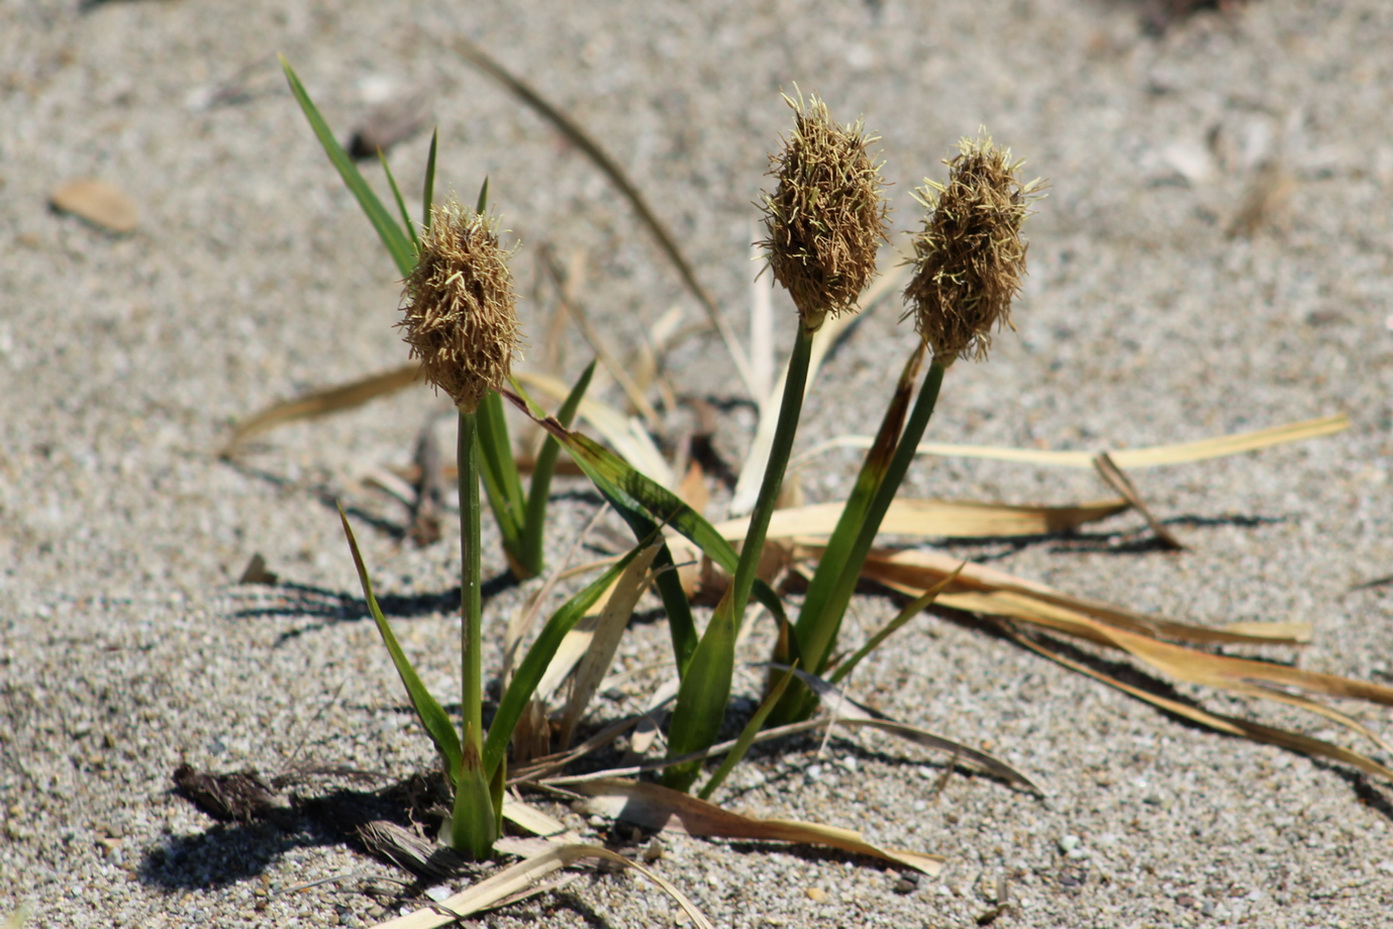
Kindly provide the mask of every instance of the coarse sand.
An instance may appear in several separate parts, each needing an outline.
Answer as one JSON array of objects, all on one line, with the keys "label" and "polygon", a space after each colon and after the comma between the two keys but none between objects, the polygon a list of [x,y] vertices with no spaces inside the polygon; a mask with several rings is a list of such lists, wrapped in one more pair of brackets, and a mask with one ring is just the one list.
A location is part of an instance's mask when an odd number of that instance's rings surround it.
[{"label": "coarse sand", "polygon": [[[1393,529],[1388,502],[1393,452],[1393,4],[1250,0],[1166,21],[1167,2],[982,0],[732,3],[441,3],[4,0],[0,16],[0,919],[24,909],[28,927],[367,926],[397,911],[364,888],[392,889],[404,874],[345,845],[325,826],[219,825],[172,790],[180,762],[215,771],[345,765],[400,779],[433,763],[362,603],[332,501],[344,501],[405,646],[434,690],[453,694],[457,536],[420,549],[404,540],[405,509],[370,477],[409,464],[417,432],[447,404],[423,388],[259,437],[231,462],[218,457],[235,421],[274,402],[401,364],[398,275],[289,96],[276,54],[288,58],[341,138],[383,101],[424,94],[440,132],[439,188],[471,199],[487,175],[491,201],[522,246],[516,261],[532,368],[574,377],[592,355],[575,326],[551,333],[556,299],[543,256],[554,255],[609,349],[631,358],[669,317],[697,324],[703,313],[622,197],[586,157],[531,108],[460,57],[457,36],[483,47],[589,131],[635,180],[742,338],[760,288],[750,250],[768,155],[791,124],[779,91],[817,92],[843,123],[860,117],[881,136],[898,243],[920,216],[910,192],[981,125],[1052,185],[1028,223],[1031,268],[1015,319],[986,364],[954,366],[929,435],[935,441],[1094,451],[1180,442],[1344,412],[1352,425],[1335,437],[1130,476],[1187,550],[1163,552],[1134,512],[1062,537],[925,544],[1078,594],[1197,623],[1292,620],[1314,624],[1313,644],[1271,656],[1377,683],[1393,679]],[[856,673],[850,691],[892,715],[992,751],[1047,785],[1045,800],[985,777],[945,772],[946,759],[883,738],[841,733],[759,749],[719,797],[734,809],[858,828],[876,842],[946,855],[944,873],[911,885],[877,862],[818,849],[669,837],[656,867],[721,926],[1378,927],[1393,923],[1393,787],[1338,765],[1200,730],[1020,648],[967,617],[924,615]],[[798,448],[872,429],[912,339],[893,300],[873,309],[828,362],[806,406]],[[635,876],[586,873],[564,888],[480,918],[488,926],[650,927],[676,924],[673,904]],[[1094,473],[950,458],[921,460],[905,490],[919,496],[1061,504],[1111,495]],[[737,467],[755,427],[751,404],[718,338],[700,332],[662,358],[676,395],[711,402],[718,454]],[[1390,757],[1326,721],[1178,685],[1178,695]],[[548,555],[558,565],[597,506],[593,492],[559,480]],[[846,494],[857,457],[840,450],[805,464],[800,483],[813,502]],[[79,179],[100,180],[110,232],[49,204]],[[430,126],[394,146],[389,157],[415,211]],[[665,648],[662,617],[650,605],[619,656],[634,667]],[[499,629],[539,584],[492,585],[488,613]],[[876,627],[897,606],[870,593],[854,602],[847,635]],[[672,441],[697,424],[686,400],[655,427]],[[772,293],[778,346],[789,345],[794,317],[785,294]],[[1388,732],[1388,708],[1340,704],[1376,731]],[[236,583],[257,552],[279,584]],[[634,705],[620,686],[596,705],[611,718]],[[753,670],[736,680],[742,710],[759,691]],[[489,526],[485,571],[504,573]],[[362,168],[385,195],[380,167]]]}]

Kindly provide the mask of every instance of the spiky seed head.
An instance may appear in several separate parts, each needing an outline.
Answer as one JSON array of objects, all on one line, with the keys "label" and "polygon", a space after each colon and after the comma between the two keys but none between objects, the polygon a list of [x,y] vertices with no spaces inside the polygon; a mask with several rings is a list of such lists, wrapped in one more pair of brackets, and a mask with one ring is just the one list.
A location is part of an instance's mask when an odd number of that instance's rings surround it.
[{"label": "spiky seed head", "polygon": [[997,148],[983,129],[977,139],[961,139],[957,156],[945,162],[951,171],[946,185],[927,180],[914,194],[927,210],[922,230],[914,236],[914,274],[904,293],[908,315],[915,315],[916,328],[940,362],[948,363],[957,358],[985,359],[994,329],[1012,325],[1009,310],[1026,271],[1027,242],[1021,237],[1021,226],[1044,185],[1040,179],[1022,183],[1015,174],[1023,162],[1011,160],[1010,150]]},{"label": "spiky seed head", "polygon": [[770,175],[779,179],[774,193],[762,195],[768,237],[757,244],[766,249],[770,270],[791,295],[805,328],[816,331],[827,316],[855,310],[857,299],[874,275],[877,249],[886,238],[888,208],[879,171],[884,162],[872,162],[866,148],[879,137],[864,134],[861,121],[843,128],[831,120],[824,102],[814,95],[805,106],[800,94],[797,100],[784,96],[795,114],[795,130],[778,155],[770,155]]},{"label": "spiky seed head", "polygon": [[511,252],[500,245],[496,220],[452,200],[433,208],[430,226],[422,235],[419,261],[405,282],[402,328],[413,358],[420,358],[425,379],[452,398],[461,411],[473,412],[488,391],[500,388],[510,372],[513,354],[520,348],[516,303],[508,262]]}]

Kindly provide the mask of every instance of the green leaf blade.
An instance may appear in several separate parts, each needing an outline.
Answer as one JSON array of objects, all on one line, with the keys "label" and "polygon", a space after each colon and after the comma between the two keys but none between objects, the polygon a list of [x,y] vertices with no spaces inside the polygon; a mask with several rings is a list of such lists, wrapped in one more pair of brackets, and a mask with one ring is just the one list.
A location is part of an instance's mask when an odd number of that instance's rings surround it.
[{"label": "green leaf blade", "polygon": [[420,722],[446,762],[447,771],[452,781],[457,780],[461,769],[461,744],[453,724],[448,715],[426,688],[402,650],[374,595],[369,576],[354,535],[341,506],[339,514],[369,610]]},{"label": "green leaf blade", "polygon": [[574,596],[555,612],[543,628],[520,664],[500,703],[490,726],[483,753],[483,760],[486,771],[491,778],[503,760],[513,732],[527,705],[565,637],[647,545],[640,543],[622,559]]},{"label": "green leaf blade", "polygon": [[415,264],[416,257],[410,239],[379,199],[337,140],[288,62],[282,56],[281,63],[292,92],[326,153],[373,226],[395,263],[402,277],[409,275]]},{"label": "green leaf blade", "polygon": [[[708,748],[715,742],[723,722],[731,688],[739,623],[733,608],[732,588],[728,588],[698,644],[686,674],[682,676],[679,692],[669,726],[668,757],[673,758]],[[700,774],[701,760],[695,760],[668,767],[661,780],[666,787],[686,792]]]}]

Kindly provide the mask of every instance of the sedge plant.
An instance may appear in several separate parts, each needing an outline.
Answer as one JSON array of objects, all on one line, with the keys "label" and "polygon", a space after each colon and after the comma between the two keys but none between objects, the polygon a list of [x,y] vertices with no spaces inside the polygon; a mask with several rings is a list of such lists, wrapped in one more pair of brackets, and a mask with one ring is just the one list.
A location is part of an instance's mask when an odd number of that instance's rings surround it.
[{"label": "sedge plant", "polygon": [[454,797],[450,817],[442,831],[453,848],[472,859],[488,858],[501,831],[507,748],[516,726],[562,639],[635,557],[638,547],[554,614],[528,652],[508,686],[486,734],[483,724],[483,625],[481,587],[481,442],[478,437],[480,413],[485,398],[504,386],[519,342],[516,303],[507,251],[499,241],[498,222],[481,209],[465,207],[453,200],[436,207],[419,239],[419,259],[406,281],[401,328],[426,380],[453,400],[458,414],[458,476],[461,539],[460,732],[425,689],[398,644],[373,595],[370,579],[346,519],[343,523],[370,610],[420,720],[440,752]]},{"label": "sedge plant", "polygon": [[420,360],[424,379],[449,396],[458,410],[458,475],[461,539],[461,638],[462,730],[460,767],[455,780],[455,802],[451,824],[451,845],[477,859],[489,854],[501,826],[502,790],[501,765],[487,772],[483,763],[482,679],[482,625],[480,527],[480,446],[477,413],[485,395],[500,388],[511,371],[512,356],[518,345],[518,320],[507,251],[500,244],[496,219],[453,201],[436,208],[421,238],[417,264],[406,280],[406,298],[402,326],[413,357]]},{"label": "sedge plant", "polygon": [[[512,677],[486,734],[482,722],[481,484],[486,488],[511,570],[521,578],[539,573],[549,487],[560,445],[549,436],[539,454],[529,492],[524,496],[498,392],[508,377],[520,336],[507,250],[500,244],[497,220],[486,215],[487,181],[481,190],[477,206],[471,210],[452,200],[438,207],[432,204],[437,146],[432,138],[423,191],[425,221],[419,235],[406,210],[403,197],[384,159],[382,163],[400,215],[400,223],[381,202],[336,139],[291,67],[282,62],[290,87],[315,134],[406,280],[402,329],[426,380],[449,396],[457,408],[461,554],[461,722],[459,731],[419,678],[400,647],[373,594],[370,577],[346,517],[342,521],[369,608],[419,720],[438,750],[455,799],[444,833],[455,850],[475,859],[489,856],[501,828],[507,747],[514,729],[563,638],[608,589],[642,548],[637,547],[564,605],[549,620]],[[569,422],[576,412],[594,366],[584,373],[560,410],[558,422]]]},{"label": "sedge plant", "polygon": [[[699,642],[690,667],[682,678],[669,732],[670,759],[709,747],[716,739],[729,697],[735,659],[735,642],[752,591],[770,520],[778,504],[801,413],[814,337],[828,317],[856,310],[858,298],[874,275],[877,249],[886,238],[887,207],[880,175],[881,164],[872,160],[866,148],[877,138],[866,134],[860,122],[844,128],[831,120],[825,103],[815,96],[806,102],[784,96],[794,114],[795,128],[780,154],[772,159],[779,182],[774,193],[764,197],[768,238],[764,243],[774,278],[788,290],[798,311],[798,322],[770,453],[739,560],[731,582]],[[699,774],[699,761],[670,766],[663,777],[666,785],[687,790]]]},{"label": "sedge plant", "polygon": [[[667,786],[690,790],[701,764],[688,758],[712,746],[722,723],[733,676],[736,635],[752,594],[767,607],[780,627],[774,665],[841,680],[871,649],[864,648],[838,663],[837,644],[843,618],[882,521],[904,479],[933,412],[945,371],[959,357],[983,358],[993,330],[1009,323],[1009,308],[1026,267],[1021,225],[1041,184],[1016,179],[1019,164],[985,138],[962,141],[947,184],[928,183],[915,194],[929,211],[915,242],[915,271],[905,296],[919,335],[836,527],[823,550],[795,624],[788,621],[782,603],[755,574],[789,459],[799,418],[813,336],[828,316],[851,311],[874,272],[876,248],[884,238],[886,208],[877,164],[871,160],[861,123],[844,128],[832,122],[822,101],[788,100],[795,112],[795,132],[772,162],[778,185],[765,199],[767,237],[763,242],[774,277],[788,290],[798,311],[798,325],[768,462],[742,550],[738,554],[699,516],[671,494],[580,434],[543,422],[640,537],[667,523],[686,536],[733,578],[699,638],[674,571],[659,576],[659,588],[668,612],[681,684],[668,732]],[[813,692],[786,671],[778,672],[754,723],[782,724],[809,716],[817,704]],[[903,616],[883,633],[905,625]]]},{"label": "sedge plant", "polygon": [[[976,139],[961,139],[956,157],[945,161],[950,174],[946,184],[926,179],[914,196],[927,210],[920,229],[913,237],[913,275],[905,290],[906,317],[912,316],[920,340],[902,373],[896,395],[865,458],[855,486],[814,573],[790,641],[781,641],[775,655],[776,664],[797,658],[808,672],[843,678],[865,652],[857,652],[850,662],[834,668],[835,651],[843,618],[882,521],[908,471],[934,411],[946,370],[958,359],[985,360],[994,330],[1011,326],[1010,309],[1025,273],[1027,246],[1021,228],[1044,184],[1038,179],[1022,182],[1017,173],[1023,162],[1013,160],[1009,151],[996,146],[983,130]],[[793,688],[775,715],[776,723],[808,716],[816,702],[806,687]],[[926,353],[930,358],[912,408],[906,402]]]},{"label": "sedge plant", "polygon": [[[501,397],[491,388],[480,397],[475,415],[475,433],[479,444],[478,455],[486,497],[499,530],[507,563],[514,576],[522,580],[538,575],[544,567],[544,545],[547,503],[559,447],[554,439],[547,439],[539,453],[529,486],[525,492],[513,451]],[[399,220],[382,202],[337,139],[289,64],[282,59],[282,65],[292,92],[319,142],[370,222],[403,279],[414,272],[422,241],[385,157],[379,156],[396,205]],[[431,224],[437,146],[437,140],[432,137],[423,186],[423,222]],[[585,389],[584,377],[558,415],[561,421],[569,423]],[[484,209],[487,187],[485,181],[478,208]]]}]

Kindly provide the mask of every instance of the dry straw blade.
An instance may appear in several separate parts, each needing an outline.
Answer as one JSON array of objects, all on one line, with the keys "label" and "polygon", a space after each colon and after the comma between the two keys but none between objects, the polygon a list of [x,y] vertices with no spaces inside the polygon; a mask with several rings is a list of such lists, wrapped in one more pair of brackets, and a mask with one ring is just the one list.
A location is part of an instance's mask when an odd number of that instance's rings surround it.
[{"label": "dry straw blade", "polygon": [[934,876],[942,871],[945,859],[940,856],[914,851],[881,847],[867,842],[859,832],[813,823],[780,819],[763,819],[737,814],[703,800],[655,784],[621,780],[598,780],[571,785],[570,789],[586,796],[582,806],[586,812],[617,818],[646,827],[698,836],[768,840],[820,845],[878,858]]},{"label": "dry straw blade", "polygon": [[[1343,413],[1248,432],[1229,434],[1191,442],[1134,449],[1108,450],[1109,458],[1119,468],[1132,469],[1197,462],[1336,434],[1349,428],[1349,417]],[[1097,452],[1048,450],[938,443],[920,443],[917,448],[917,454],[945,457],[975,458],[1044,466],[1094,469]],[[869,448],[873,440],[867,436],[844,436],[821,444],[811,449],[797,460],[801,463],[836,448]]]},{"label": "dry straw blade", "polygon": [[1045,646],[1034,637],[1026,635],[1020,630],[1007,626],[1007,633],[1019,643],[1073,670],[1094,678],[1121,691],[1168,712],[1222,733],[1258,742],[1272,744],[1313,757],[1321,757],[1351,766],[1393,783],[1393,770],[1365,755],[1328,742],[1298,733],[1236,717],[1213,713],[1192,704],[1174,700],[1121,681],[1080,662],[1075,661]]},{"label": "dry straw blade", "polygon": [[609,669],[633,611],[650,580],[649,570],[659,549],[657,545],[648,545],[616,581],[612,594],[592,626],[583,631],[577,626],[561,645],[553,664],[580,650],[582,656],[576,666],[570,693],[562,713],[559,739],[562,746],[570,745],[577,725]]},{"label": "dry straw blade", "polygon": [[223,456],[230,456],[244,443],[253,437],[291,423],[314,419],[355,408],[373,400],[401,390],[421,381],[419,364],[414,362],[386,372],[371,375],[349,383],[304,394],[287,401],[277,403],[239,422],[223,451]]},{"label": "dry straw blade", "polygon": [[499,905],[532,888],[539,880],[558,870],[584,860],[597,860],[632,869],[652,881],[678,904],[698,929],[714,929],[714,925],[693,903],[672,884],[651,870],[603,847],[588,845],[561,845],[510,866],[489,878],[436,904],[379,924],[373,929],[434,929],[452,924],[468,916]]},{"label": "dry straw blade", "polygon": [[[1311,639],[1311,626],[1306,623],[1293,622],[1236,624],[1226,627],[1212,628],[1179,622],[1151,614],[1144,614],[1094,599],[1075,596],[1040,583],[980,564],[970,563],[932,552],[881,550],[868,559],[862,576],[913,596],[923,593],[954,572],[961,572],[938,602],[943,605],[974,609],[969,603],[990,604],[997,614],[1015,618],[1035,617],[1042,624],[1050,620],[1081,631],[1089,627],[1078,619],[1094,620],[1113,628],[1146,636],[1194,644],[1302,645]],[[819,551],[812,547],[807,554],[816,555]]]},{"label": "dry straw blade", "polygon": [[[1129,505],[1125,500],[1113,499],[1087,502],[1072,506],[1049,507],[899,498],[891,504],[881,524],[881,532],[892,535],[958,538],[1032,536],[1066,531],[1126,510]],[[832,534],[843,509],[842,503],[826,503],[778,510],[771,519],[769,538],[821,537]],[[733,542],[743,540],[749,520],[737,519],[717,524],[716,529]]]},{"label": "dry straw blade", "polygon": [[[964,570],[959,588],[939,595],[937,604],[1064,633],[1102,646],[1119,650],[1172,680],[1285,703],[1332,720],[1388,751],[1388,745],[1375,733],[1356,720],[1296,691],[1393,706],[1393,688],[1270,662],[1218,655],[1162,640],[1159,636],[1204,643],[1233,642],[1298,644],[1310,632],[1299,624],[1273,624],[1264,636],[1258,624],[1248,624],[1242,631],[1210,630],[1156,619],[1139,623],[1125,614],[1099,610],[1088,601],[1077,601],[1078,609],[1070,608],[1062,595],[984,583],[979,570]],[[1362,755],[1296,733],[1216,715],[1181,703],[1186,709],[1180,714],[1222,731],[1285,745],[1313,755],[1341,759],[1384,777],[1389,770]],[[867,576],[909,595],[916,595],[942,576],[944,565],[906,569],[922,553],[897,553],[868,561]],[[1108,677],[1107,682],[1168,710],[1179,712],[1170,701],[1117,683]],[[1031,639],[1026,644],[1072,667],[1077,667]]]}]

